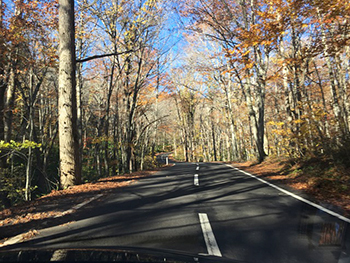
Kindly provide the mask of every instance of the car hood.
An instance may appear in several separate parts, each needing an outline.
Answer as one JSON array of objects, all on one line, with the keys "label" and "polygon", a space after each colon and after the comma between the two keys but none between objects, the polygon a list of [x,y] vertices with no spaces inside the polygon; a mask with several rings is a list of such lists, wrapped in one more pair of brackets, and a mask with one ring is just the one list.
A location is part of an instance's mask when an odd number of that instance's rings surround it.
[{"label": "car hood", "polygon": [[72,262],[92,262],[96,261],[101,262],[172,262],[176,263],[193,262],[206,262],[210,263],[214,262],[218,263],[223,262],[243,262],[214,256],[202,254],[197,255],[193,254],[160,249],[125,247],[88,247],[84,248],[72,248],[54,249],[32,248],[18,248],[10,250],[0,250],[0,262],[47,262],[51,261]]}]

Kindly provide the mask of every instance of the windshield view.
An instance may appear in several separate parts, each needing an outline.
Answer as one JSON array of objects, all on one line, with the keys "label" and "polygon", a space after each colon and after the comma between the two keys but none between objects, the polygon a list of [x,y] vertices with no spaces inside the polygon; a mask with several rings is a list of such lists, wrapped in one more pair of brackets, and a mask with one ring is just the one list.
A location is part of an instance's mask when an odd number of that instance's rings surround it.
[{"label": "windshield view", "polygon": [[272,1],[262,0],[110,0],[0,0],[0,261],[107,261],[130,262],[255,262],[350,263],[350,2],[337,0],[315,1],[289,0]]}]

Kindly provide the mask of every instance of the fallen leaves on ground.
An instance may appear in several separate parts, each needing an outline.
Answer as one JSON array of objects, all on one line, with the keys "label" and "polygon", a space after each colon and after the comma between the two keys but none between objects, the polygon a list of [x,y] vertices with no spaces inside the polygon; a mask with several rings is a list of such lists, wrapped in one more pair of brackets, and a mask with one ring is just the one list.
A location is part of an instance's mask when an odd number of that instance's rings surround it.
[{"label": "fallen leaves on ground", "polygon": [[37,220],[47,218],[53,218],[62,214],[64,214],[62,212],[54,211],[50,211],[48,212],[28,213],[24,214],[16,215],[5,219],[0,221],[0,227],[2,226],[9,225],[13,225],[18,224],[25,223],[32,220]]},{"label": "fallen leaves on ground", "polygon": [[68,222],[61,225],[62,226],[66,226],[76,222],[77,221],[70,221]]},{"label": "fallen leaves on ground", "polygon": [[112,179],[111,179],[103,181],[99,181],[95,183],[87,183],[70,187],[68,189],[62,190],[55,190],[53,191],[49,194],[43,197],[44,198],[63,196],[79,194],[82,194],[94,192],[100,192],[113,189],[120,187],[122,187],[128,185],[134,181],[135,180],[129,180],[120,182],[116,182]]},{"label": "fallen leaves on ground", "polygon": [[24,236],[22,236],[23,240],[24,240],[32,238],[38,234],[39,232],[36,230],[30,230],[30,231],[22,235]]}]

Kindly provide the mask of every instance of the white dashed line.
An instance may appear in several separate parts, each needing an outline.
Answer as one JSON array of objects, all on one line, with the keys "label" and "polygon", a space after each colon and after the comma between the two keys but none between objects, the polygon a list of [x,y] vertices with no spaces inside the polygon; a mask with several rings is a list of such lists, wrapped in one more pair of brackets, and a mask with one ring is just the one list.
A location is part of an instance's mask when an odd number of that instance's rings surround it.
[{"label": "white dashed line", "polygon": [[197,166],[196,168],[197,172],[199,170],[199,166]]},{"label": "white dashed line", "polygon": [[198,174],[195,174],[194,177],[194,184],[195,186],[199,186],[199,181]]},{"label": "white dashed line", "polygon": [[218,246],[213,232],[207,215],[206,213],[199,213],[199,218],[201,225],[202,230],[207,249],[209,255],[213,255],[215,256],[222,257],[222,255]]},{"label": "white dashed line", "polygon": [[303,202],[320,210],[331,215],[340,219],[348,223],[350,223],[350,219],[343,216],[320,205],[319,205],[304,198],[299,196],[284,189],[275,185],[260,178],[256,176],[244,171],[234,167],[230,165],[225,165],[232,168],[234,168],[233,169],[241,172],[257,180],[270,186],[296,199]]}]

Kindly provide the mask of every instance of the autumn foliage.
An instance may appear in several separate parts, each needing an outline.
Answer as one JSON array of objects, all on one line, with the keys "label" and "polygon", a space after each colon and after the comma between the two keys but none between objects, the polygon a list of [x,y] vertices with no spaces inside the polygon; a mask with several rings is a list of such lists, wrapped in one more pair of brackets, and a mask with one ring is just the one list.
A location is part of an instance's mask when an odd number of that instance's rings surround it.
[{"label": "autumn foliage", "polygon": [[[349,92],[349,3],[340,1],[262,1],[258,0],[244,1],[200,1],[182,1],[181,13],[190,21],[188,27],[194,32],[189,38],[189,43],[200,56],[191,59],[191,67],[196,69],[208,91],[202,99],[208,106],[215,101],[213,108],[219,109],[221,117],[216,116],[216,124],[210,129],[215,130],[217,125],[221,125],[220,133],[216,132],[211,141],[206,160],[214,159],[215,152],[213,140],[230,146],[230,153],[226,152],[229,147],[224,147],[220,155],[222,160],[234,158],[243,159],[256,159],[261,162],[267,155],[283,156],[291,158],[303,158],[307,156],[325,156],[345,162],[348,160],[350,116]],[[201,56],[207,57],[204,67]],[[203,145],[197,141],[199,148],[204,149]],[[195,43],[201,43],[197,48]]]},{"label": "autumn foliage", "polygon": [[[83,0],[77,2],[75,14],[76,22],[77,131],[80,147],[79,152],[83,165],[83,182],[91,182],[100,178],[155,167],[155,153],[162,151],[173,151],[176,159],[188,161],[208,161],[255,160],[260,163],[268,156],[298,160],[319,158],[331,164],[349,165],[350,133],[350,61],[350,4],[346,1],[333,0],[319,1],[282,0],[275,1],[259,0],[234,0],[161,1],[157,0],[121,1]],[[1,152],[1,180],[0,198],[2,206],[9,206],[24,199],[29,199],[59,188],[58,171],[58,115],[61,109],[57,105],[58,88],[57,77],[58,58],[57,49],[57,1],[33,1],[17,0],[12,3],[1,0],[0,42],[0,139],[4,145],[32,142],[34,147],[2,147]]]}]

